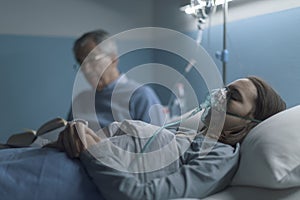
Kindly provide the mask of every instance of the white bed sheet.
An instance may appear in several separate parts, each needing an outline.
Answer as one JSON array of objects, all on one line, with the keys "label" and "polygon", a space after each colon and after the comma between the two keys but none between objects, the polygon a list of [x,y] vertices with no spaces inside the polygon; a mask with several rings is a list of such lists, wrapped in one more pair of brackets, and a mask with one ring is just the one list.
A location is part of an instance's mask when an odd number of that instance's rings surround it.
[{"label": "white bed sheet", "polygon": [[254,200],[252,199],[259,200],[300,200],[300,187],[296,188],[285,189],[279,190],[267,189],[252,187],[244,187],[232,186],[234,187],[229,187],[225,190],[216,194],[215,194],[201,200]]},{"label": "white bed sheet", "polygon": [[[202,199],[190,198],[180,198],[175,200],[300,200],[300,187],[280,190],[265,189],[261,188],[251,187],[244,187],[232,186],[234,187],[229,187],[223,191]],[[171,199],[174,200],[176,199]]]}]

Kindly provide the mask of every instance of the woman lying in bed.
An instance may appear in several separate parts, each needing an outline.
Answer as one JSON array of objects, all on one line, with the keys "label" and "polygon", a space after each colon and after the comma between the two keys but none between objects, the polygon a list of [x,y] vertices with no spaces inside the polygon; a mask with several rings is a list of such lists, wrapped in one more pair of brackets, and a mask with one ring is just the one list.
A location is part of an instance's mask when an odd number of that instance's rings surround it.
[{"label": "woman lying in bed", "polygon": [[70,157],[79,159],[98,188],[106,199],[166,199],[187,197],[192,198],[202,198],[223,189],[230,181],[235,172],[238,162],[239,144],[252,128],[262,121],[286,108],[285,102],[281,98],[267,83],[256,77],[247,77],[233,82],[225,88],[213,92],[206,105],[201,105],[205,109],[201,117],[200,127],[198,132],[180,127],[176,129],[165,129],[138,121],[128,120],[121,122],[114,122],[96,134],[83,123],[79,121],[69,123],[65,129],[60,135],[57,142],[50,145],[66,152]]}]

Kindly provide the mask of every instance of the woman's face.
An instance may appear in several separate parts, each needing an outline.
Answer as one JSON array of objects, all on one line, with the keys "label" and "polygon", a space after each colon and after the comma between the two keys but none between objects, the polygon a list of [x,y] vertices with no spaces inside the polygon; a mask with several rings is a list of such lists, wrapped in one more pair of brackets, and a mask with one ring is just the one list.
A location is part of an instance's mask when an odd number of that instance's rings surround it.
[{"label": "woman's face", "polygon": [[[254,115],[256,101],[257,97],[257,90],[255,86],[249,79],[245,78],[241,79],[239,79],[233,82],[228,85],[229,93],[231,93],[227,96],[229,96],[227,104],[227,112],[232,113],[239,116],[251,118],[254,118],[253,113]],[[246,120],[235,116],[229,115],[227,113],[223,129],[223,131],[230,133],[238,132],[246,126],[246,124],[250,122],[249,120]]]}]

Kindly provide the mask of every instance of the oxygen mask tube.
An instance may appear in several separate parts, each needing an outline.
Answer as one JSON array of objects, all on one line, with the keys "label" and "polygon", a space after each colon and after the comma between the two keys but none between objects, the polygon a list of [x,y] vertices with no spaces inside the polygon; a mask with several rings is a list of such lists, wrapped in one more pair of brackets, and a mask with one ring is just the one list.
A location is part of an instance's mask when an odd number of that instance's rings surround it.
[{"label": "oxygen mask tube", "polygon": [[227,88],[222,88],[220,89],[211,90],[213,91],[209,94],[208,94],[203,103],[199,104],[201,105],[193,109],[193,111],[187,116],[178,120],[166,124],[162,126],[153,133],[153,134],[148,140],[143,148],[142,147],[141,153],[144,153],[147,148],[154,140],[157,135],[165,128],[167,128],[181,123],[191,118],[204,109],[204,113],[201,115],[201,119],[203,122],[205,118],[208,114],[210,109],[214,109],[218,111],[226,112],[226,102],[227,102],[226,98],[227,92]]},{"label": "oxygen mask tube", "polygon": [[205,108],[205,109],[202,115],[201,116],[201,120],[207,127],[207,124],[205,124],[205,120],[211,111],[214,110],[214,111],[226,113],[227,100],[228,88],[225,87],[225,88],[216,89],[212,90],[210,94],[208,95],[207,95],[206,99],[203,104],[206,104],[202,106]]}]

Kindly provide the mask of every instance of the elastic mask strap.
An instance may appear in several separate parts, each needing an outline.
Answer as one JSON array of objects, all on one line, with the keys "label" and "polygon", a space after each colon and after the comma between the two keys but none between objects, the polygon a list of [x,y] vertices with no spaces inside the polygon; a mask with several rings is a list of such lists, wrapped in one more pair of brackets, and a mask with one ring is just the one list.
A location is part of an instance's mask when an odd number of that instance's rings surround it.
[{"label": "elastic mask strap", "polygon": [[227,112],[226,113],[226,114],[236,117],[246,120],[249,120],[253,122],[258,123],[259,123],[263,121],[252,118],[241,116],[233,113]]}]

